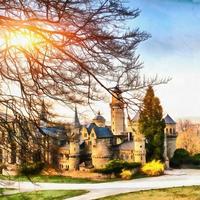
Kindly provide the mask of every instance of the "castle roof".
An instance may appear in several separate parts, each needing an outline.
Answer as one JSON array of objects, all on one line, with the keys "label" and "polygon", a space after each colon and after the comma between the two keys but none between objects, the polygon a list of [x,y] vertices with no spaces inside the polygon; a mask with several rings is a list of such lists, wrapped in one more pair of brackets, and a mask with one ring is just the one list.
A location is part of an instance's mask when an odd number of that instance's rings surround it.
[{"label": "castle roof", "polygon": [[167,114],[164,118],[165,124],[176,124],[176,122]]},{"label": "castle roof", "polygon": [[96,134],[97,138],[112,138],[113,136],[113,135],[110,129],[106,127],[100,127],[96,126],[95,125],[94,130]]},{"label": "castle roof", "polygon": [[119,150],[134,150],[134,142],[132,141],[127,141],[123,143],[118,146]]},{"label": "castle roof", "polygon": [[64,133],[64,127],[41,127],[41,131],[42,130],[44,134],[54,137],[58,134],[60,133]]},{"label": "castle roof", "polygon": [[91,132],[92,128],[94,128],[96,126],[95,123],[91,123],[87,128],[89,135]]},{"label": "castle roof", "polygon": [[96,117],[95,115],[95,118],[92,120],[104,121],[105,123],[105,119],[100,113],[99,111]]}]

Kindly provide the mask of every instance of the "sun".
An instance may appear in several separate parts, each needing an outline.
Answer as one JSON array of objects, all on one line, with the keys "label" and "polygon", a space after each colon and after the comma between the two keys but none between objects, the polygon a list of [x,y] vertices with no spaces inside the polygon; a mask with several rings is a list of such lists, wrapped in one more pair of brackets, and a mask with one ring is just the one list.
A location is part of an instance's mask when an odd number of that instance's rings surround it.
[{"label": "sun", "polygon": [[20,31],[15,31],[10,33],[8,38],[7,39],[6,43],[10,45],[9,46],[17,47],[18,48],[31,49],[35,47],[40,41],[39,37],[35,34],[29,31],[25,30],[18,30]]}]

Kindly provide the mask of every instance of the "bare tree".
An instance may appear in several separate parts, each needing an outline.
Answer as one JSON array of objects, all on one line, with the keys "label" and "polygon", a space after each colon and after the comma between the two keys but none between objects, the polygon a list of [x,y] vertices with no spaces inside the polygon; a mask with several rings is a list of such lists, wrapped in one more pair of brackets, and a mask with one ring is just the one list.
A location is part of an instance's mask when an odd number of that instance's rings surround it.
[{"label": "bare tree", "polygon": [[185,130],[178,135],[176,144],[177,148],[181,148],[185,149],[190,153],[194,155],[195,154],[200,153],[200,137],[199,130],[197,129],[193,126],[191,127],[190,127]]},{"label": "bare tree", "polygon": [[[146,87],[153,84],[158,84],[167,80],[158,81],[156,77],[152,79],[146,79],[140,76],[140,70],[142,66],[135,51],[139,43],[147,39],[150,36],[145,32],[141,32],[138,28],[131,30],[128,24],[139,15],[140,10],[127,8],[121,0],[23,0],[0,0],[0,82],[1,86],[0,95],[0,104],[16,119],[20,116],[21,122],[26,120],[31,121],[34,126],[39,129],[38,121],[40,108],[43,99],[54,101],[61,101],[69,105],[72,103],[89,103],[94,100],[98,100],[102,98],[102,91],[106,91],[111,94],[114,86],[118,85],[120,89],[124,94],[124,100],[127,105],[136,105],[141,99],[141,94]],[[26,129],[26,134],[31,134],[31,130]],[[21,123],[17,123],[19,128],[22,129]],[[6,128],[5,123],[2,123],[2,128]]]}]

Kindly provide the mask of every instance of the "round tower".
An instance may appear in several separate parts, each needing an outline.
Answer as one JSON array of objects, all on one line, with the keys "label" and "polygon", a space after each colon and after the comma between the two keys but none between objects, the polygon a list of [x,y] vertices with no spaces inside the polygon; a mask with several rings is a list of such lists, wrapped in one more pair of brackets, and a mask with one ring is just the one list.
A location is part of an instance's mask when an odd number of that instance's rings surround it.
[{"label": "round tower", "polygon": [[115,87],[113,91],[112,102],[110,103],[111,111],[111,129],[114,135],[122,135],[125,131],[125,124],[124,105],[123,99],[121,95],[121,93],[122,93],[118,87]]},{"label": "round tower", "polygon": [[69,170],[77,170],[79,169],[80,157],[80,149],[79,140],[71,140],[69,146]]},{"label": "round tower", "polygon": [[112,159],[112,151],[111,147],[112,147],[111,143],[110,138],[106,138],[108,139],[102,139],[98,140],[98,139],[93,143],[92,148],[92,163],[94,167],[94,168],[99,169],[104,168],[107,163]]}]

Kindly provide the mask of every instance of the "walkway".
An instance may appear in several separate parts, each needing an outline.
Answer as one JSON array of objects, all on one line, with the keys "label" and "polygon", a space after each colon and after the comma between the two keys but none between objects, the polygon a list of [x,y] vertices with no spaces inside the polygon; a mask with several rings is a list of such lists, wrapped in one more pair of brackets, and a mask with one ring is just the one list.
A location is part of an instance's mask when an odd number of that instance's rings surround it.
[{"label": "walkway", "polygon": [[76,197],[70,198],[67,200],[90,200],[121,193],[144,190],[155,189],[185,186],[200,185],[200,170],[174,170],[172,171],[166,171],[166,175],[158,177],[144,178],[132,180],[125,181],[121,181],[102,183],[89,184],[83,183],[85,184],[77,184],[55,183],[40,183],[22,182],[4,181],[0,181],[0,187],[11,188],[15,188],[21,191],[42,190],[74,190],[72,189],[80,190],[78,189],[85,190],[89,190],[90,192],[86,194]]}]

